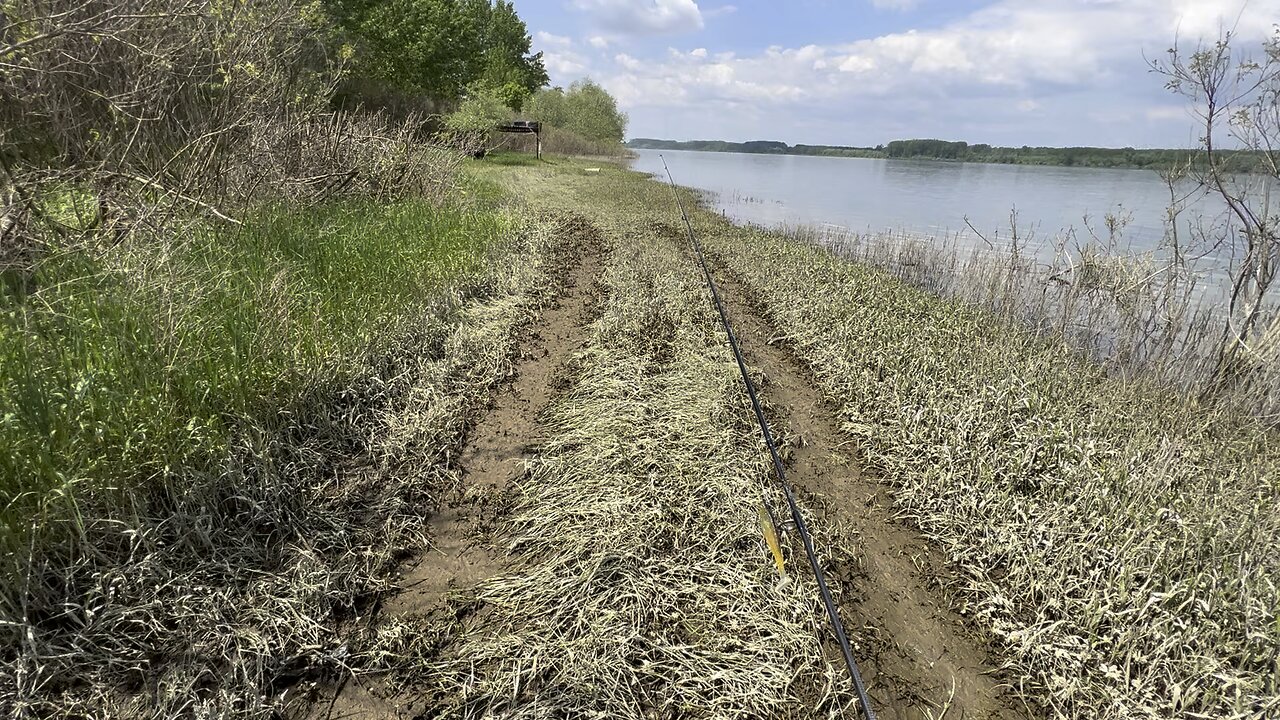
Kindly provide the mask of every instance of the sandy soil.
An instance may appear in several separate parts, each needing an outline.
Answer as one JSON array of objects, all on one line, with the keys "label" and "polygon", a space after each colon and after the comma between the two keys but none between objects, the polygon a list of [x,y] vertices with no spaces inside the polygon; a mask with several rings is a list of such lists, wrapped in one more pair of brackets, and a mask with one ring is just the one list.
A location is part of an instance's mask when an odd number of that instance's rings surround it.
[{"label": "sandy soil", "polygon": [[[404,564],[399,593],[387,599],[379,610],[382,618],[430,614],[445,607],[451,593],[463,593],[502,571],[505,552],[494,544],[493,530],[510,506],[511,482],[525,472],[525,461],[536,452],[542,435],[538,417],[556,391],[558,375],[574,352],[582,348],[596,301],[595,279],[601,270],[601,248],[596,230],[585,223],[569,222],[569,231],[579,235],[581,252],[577,264],[565,270],[563,293],[555,305],[546,309],[522,339],[514,379],[494,397],[491,407],[471,431],[459,459],[461,482],[431,522],[432,545]],[[425,714],[424,700],[411,694],[395,695],[379,683],[364,684],[349,680],[326,692],[311,708],[307,718],[353,719],[410,718]]]}]

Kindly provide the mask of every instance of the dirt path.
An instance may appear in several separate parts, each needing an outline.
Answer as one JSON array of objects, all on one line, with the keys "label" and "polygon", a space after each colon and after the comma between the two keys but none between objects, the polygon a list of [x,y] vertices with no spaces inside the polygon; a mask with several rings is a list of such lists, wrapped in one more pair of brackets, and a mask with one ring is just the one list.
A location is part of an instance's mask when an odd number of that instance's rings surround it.
[{"label": "dirt path", "polygon": [[432,523],[434,548],[404,574],[404,591],[385,604],[384,612],[395,614],[425,611],[438,603],[451,588],[470,587],[494,575],[501,568],[501,555],[489,543],[492,526],[510,502],[506,497],[514,479],[524,472],[525,462],[534,453],[541,438],[537,417],[552,396],[557,374],[569,357],[586,343],[586,323],[601,262],[598,243],[583,243],[583,259],[568,274],[564,295],[535,322],[523,342],[515,380],[495,397],[492,407],[472,431],[458,461],[463,474],[460,489]]},{"label": "dirt path", "polygon": [[885,720],[928,718],[1022,718],[1031,716],[992,674],[994,666],[983,641],[968,629],[963,618],[951,609],[939,586],[948,573],[943,556],[915,531],[894,519],[887,485],[862,472],[839,429],[838,418],[810,380],[803,366],[774,340],[778,335],[752,306],[746,289],[722,267],[713,270],[747,361],[764,372],[767,379],[761,395],[779,417],[774,420],[798,440],[792,448],[787,477],[799,490],[817,501],[809,504],[823,508],[829,524],[853,528],[863,568],[845,570],[841,579],[852,582],[856,597],[846,601],[841,609],[846,625],[862,647],[872,646],[871,655],[859,660],[878,714]]},{"label": "dirt path", "polygon": [[[567,230],[577,235],[582,254],[577,265],[567,270],[563,293],[555,305],[545,309],[522,340],[514,380],[494,397],[491,407],[471,431],[457,463],[462,471],[459,485],[430,523],[433,545],[403,567],[399,593],[385,601],[380,610],[381,618],[392,618],[425,614],[445,603],[450,593],[471,588],[502,571],[504,551],[492,545],[492,531],[511,505],[512,482],[525,472],[525,461],[536,453],[541,436],[538,417],[555,392],[558,374],[574,352],[587,342],[587,326],[596,301],[596,282],[602,266],[599,232],[584,222],[569,221]],[[409,718],[418,716],[424,710],[416,699],[388,697],[374,685],[346,682],[335,697],[314,704],[308,718],[354,719]]]}]

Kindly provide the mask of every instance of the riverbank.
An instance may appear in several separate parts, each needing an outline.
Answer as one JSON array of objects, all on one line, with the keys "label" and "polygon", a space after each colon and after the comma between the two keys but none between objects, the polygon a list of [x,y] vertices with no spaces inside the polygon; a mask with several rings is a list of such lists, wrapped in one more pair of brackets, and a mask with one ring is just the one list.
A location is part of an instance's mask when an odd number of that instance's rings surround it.
[{"label": "riverbank", "polygon": [[[1270,539],[1277,535],[1280,463],[1272,430],[1244,416],[1186,399],[1139,381],[1114,377],[1069,347],[1029,333],[1001,317],[956,301],[943,300],[801,241],[732,226],[715,214],[699,211],[693,219],[728,287],[741,287],[740,312],[754,310],[764,324],[760,341],[786,349],[839,420],[836,452],[848,452],[863,472],[836,471],[811,487],[836,507],[820,517],[840,519],[839,475],[870,475],[876,483],[853,496],[875,498],[878,484],[888,506],[942,550],[937,580],[952,589],[947,599],[995,649],[992,666],[1003,666],[1020,699],[1050,716],[1161,717],[1180,715],[1263,718],[1280,709],[1274,664],[1280,642],[1274,577],[1280,556]],[[527,190],[534,203],[577,207],[610,231],[648,246],[679,240],[668,188],[632,173],[609,171],[588,175],[570,162],[556,166],[520,168],[508,181]],[[878,536],[859,518],[851,557],[828,549],[833,566],[862,567],[845,589],[869,604],[875,593],[862,584],[884,571],[872,552]],[[846,597],[844,608],[866,621],[867,635],[900,642],[907,632]],[[937,694],[924,693],[922,708],[943,703]],[[859,648],[875,664],[875,643]]]},{"label": "riverbank", "polygon": [[[424,273],[444,278],[382,315],[301,315],[301,299],[262,340],[289,346],[296,327],[384,325],[357,365],[307,365],[307,393],[260,416],[240,418],[219,461],[134,490],[136,518],[91,515],[71,563],[45,546],[28,546],[26,584],[9,583],[5,618],[16,633],[4,657],[1,705],[29,714],[418,717],[853,716],[855,703],[794,532],[783,533],[784,582],[761,535],[760,500],[778,501],[751,410],[681,227],[669,186],[607,163],[510,155],[468,163],[467,199],[454,198],[466,239],[493,228],[477,266],[419,248],[432,216],[413,215],[407,232],[369,234],[399,291]],[[1274,576],[1280,569],[1280,459],[1273,431],[1241,416],[1107,373],[1076,351],[972,305],[939,298],[799,239],[735,226],[685,195],[758,384],[880,717],[1273,717],[1280,708],[1275,666],[1280,637]],[[358,248],[343,224],[295,225],[323,269],[338,247]],[[355,299],[382,289],[341,282]],[[323,296],[328,284],[302,286],[299,298]]]}]

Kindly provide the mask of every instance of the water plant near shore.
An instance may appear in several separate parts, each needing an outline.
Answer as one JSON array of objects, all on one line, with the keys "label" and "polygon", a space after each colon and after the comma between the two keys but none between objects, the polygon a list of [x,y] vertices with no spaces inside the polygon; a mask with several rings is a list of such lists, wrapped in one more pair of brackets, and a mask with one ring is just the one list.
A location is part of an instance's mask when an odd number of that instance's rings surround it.
[{"label": "water plant near shore", "polygon": [[1216,382],[1223,333],[1230,323],[1226,300],[1222,296],[1227,279],[1188,259],[1185,246],[1139,253],[1122,249],[1123,220],[1108,216],[1109,232],[1093,233],[1081,241],[1072,230],[1048,240],[1023,236],[1021,245],[999,248],[972,247],[949,238],[925,237],[902,233],[851,233],[840,229],[798,226],[774,231],[797,241],[821,246],[854,262],[876,268],[921,290],[988,310],[1005,321],[1062,342],[1082,352],[1117,376],[1159,383],[1175,391],[1274,422],[1280,413],[1280,310],[1273,303],[1262,306],[1261,330],[1246,356],[1236,361],[1232,383]]}]

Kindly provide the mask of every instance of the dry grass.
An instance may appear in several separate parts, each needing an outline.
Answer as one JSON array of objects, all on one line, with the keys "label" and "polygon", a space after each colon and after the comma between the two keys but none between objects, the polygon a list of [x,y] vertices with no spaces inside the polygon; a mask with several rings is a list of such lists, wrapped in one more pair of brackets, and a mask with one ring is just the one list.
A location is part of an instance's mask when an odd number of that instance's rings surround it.
[{"label": "dry grass", "polygon": [[[509,539],[510,571],[480,585],[460,627],[448,612],[444,628],[427,620],[383,626],[376,643],[409,651],[406,656],[384,649],[368,653],[403,682],[434,678],[431,711],[446,717],[782,717],[845,716],[852,711],[847,676],[824,657],[820,639],[826,629],[812,582],[791,559],[796,578],[781,584],[762,538],[756,507],[767,485],[766,458],[739,379],[696,269],[686,254],[659,234],[636,228],[630,216],[604,228],[613,244],[602,281],[604,303],[585,349],[575,356],[565,389],[542,420],[549,438],[519,485],[519,499],[505,537]],[[419,652],[448,636],[442,653]]]},{"label": "dry grass", "polygon": [[1078,234],[1073,230],[1050,239],[1024,235],[1018,245],[965,247],[954,238],[922,237],[899,233],[857,234],[826,228],[797,227],[783,232],[800,241],[819,244],[852,261],[878,268],[917,288],[988,310],[1001,317],[1082,350],[1115,375],[1157,382],[1185,394],[1194,394],[1273,423],[1280,419],[1280,314],[1274,305],[1264,310],[1260,333],[1226,382],[1217,374],[1220,347],[1228,316],[1221,272],[1214,258],[1196,257],[1189,247],[1138,252],[1124,248],[1123,220],[1108,216],[1105,228]]},{"label": "dry grass", "polygon": [[[1018,312],[998,312],[926,292],[808,242],[732,226],[710,213],[698,213],[694,223],[723,271],[737,274],[846,420],[843,428],[894,489],[899,509],[944,548],[964,578],[957,591],[966,612],[995,638],[1022,695],[1054,717],[1157,718],[1269,718],[1280,714],[1280,595],[1275,578],[1280,575],[1280,456],[1274,431],[1230,405],[1206,404],[1104,367],[1060,336],[1047,338],[1026,330]],[[595,208],[621,235],[641,235],[658,212],[668,218],[669,191],[657,183],[616,171],[588,177],[567,166],[540,199],[555,203],[554,192]]]},{"label": "dry grass", "polygon": [[1025,695],[1059,717],[1166,717],[1265,718],[1280,712],[1276,659],[1280,646],[1276,577],[1280,569],[1279,457],[1273,432],[1237,412],[1198,404],[1142,382],[1117,378],[1063,343],[1030,335],[1007,317],[928,294],[814,246],[771,234],[735,231],[714,218],[702,218],[708,246],[755,291],[767,312],[846,416],[845,429],[897,490],[898,502],[922,529],[939,541],[964,573],[969,612],[1000,639]]}]

